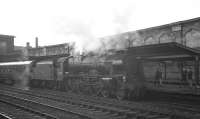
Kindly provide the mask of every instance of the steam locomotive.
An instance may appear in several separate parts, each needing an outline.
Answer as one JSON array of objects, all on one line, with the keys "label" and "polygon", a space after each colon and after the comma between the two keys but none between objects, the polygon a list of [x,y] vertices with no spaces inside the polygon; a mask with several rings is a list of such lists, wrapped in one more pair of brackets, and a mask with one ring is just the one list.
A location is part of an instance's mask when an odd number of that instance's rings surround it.
[{"label": "steam locomotive", "polygon": [[[35,88],[45,88],[66,91],[71,91],[77,93],[82,93],[90,95],[100,95],[106,97],[115,97],[120,99],[125,97],[124,91],[129,92],[134,89],[131,83],[138,81],[131,82],[131,80],[127,80],[126,76],[132,78],[132,76],[127,75],[125,67],[122,60],[114,60],[116,61],[105,60],[102,62],[98,61],[98,62],[85,59],[81,61],[74,61],[74,58],[71,59],[67,58],[61,58],[56,61],[52,60],[38,61],[26,61],[12,62],[0,63],[0,82],[20,88],[24,89]],[[137,76],[136,78],[141,78]],[[136,74],[139,72],[135,72]],[[89,58],[92,59],[94,58]]]}]

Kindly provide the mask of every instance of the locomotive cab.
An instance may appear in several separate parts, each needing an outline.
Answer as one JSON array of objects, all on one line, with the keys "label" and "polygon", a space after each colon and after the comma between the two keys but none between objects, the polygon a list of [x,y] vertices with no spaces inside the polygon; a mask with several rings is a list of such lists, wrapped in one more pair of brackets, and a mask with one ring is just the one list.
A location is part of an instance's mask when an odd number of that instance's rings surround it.
[{"label": "locomotive cab", "polygon": [[125,67],[126,75],[126,80],[125,84],[124,91],[126,95],[125,96],[129,99],[138,99],[143,97],[145,93],[145,79],[143,67],[143,63],[141,59],[139,58],[141,57],[130,56],[132,55],[127,55],[124,60],[125,60],[125,65],[126,69]]}]

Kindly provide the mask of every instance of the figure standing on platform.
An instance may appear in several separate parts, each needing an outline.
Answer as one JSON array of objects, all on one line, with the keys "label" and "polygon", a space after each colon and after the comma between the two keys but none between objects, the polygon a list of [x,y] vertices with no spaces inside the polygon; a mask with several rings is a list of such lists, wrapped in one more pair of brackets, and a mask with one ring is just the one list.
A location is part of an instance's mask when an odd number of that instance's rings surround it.
[{"label": "figure standing on platform", "polygon": [[187,71],[184,67],[183,69],[181,81],[184,88],[187,83]]},{"label": "figure standing on platform", "polygon": [[157,86],[158,86],[162,84],[162,73],[159,68],[157,68],[155,74],[155,83],[154,81],[156,87]]},{"label": "figure standing on platform", "polygon": [[193,73],[191,68],[188,68],[187,78],[189,86],[192,88],[193,86]]},{"label": "figure standing on platform", "polygon": [[160,87],[163,83],[163,72],[160,68],[160,78],[159,76]]},{"label": "figure standing on platform", "polygon": [[155,74],[155,78],[154,85],[157,86],[159,81],[159,71],[157,67]]}]

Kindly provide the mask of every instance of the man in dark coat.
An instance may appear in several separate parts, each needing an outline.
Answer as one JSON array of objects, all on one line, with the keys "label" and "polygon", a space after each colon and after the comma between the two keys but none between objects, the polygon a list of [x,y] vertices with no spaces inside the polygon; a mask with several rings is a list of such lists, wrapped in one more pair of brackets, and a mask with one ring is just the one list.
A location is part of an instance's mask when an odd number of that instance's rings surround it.
[{"label": "man in dark coat", "polygon": [[155,73],[155,81],[154,82],[155,86],[157,86],[161,85],[161,79],[162,81],[161,77],[162,79],[162,73],[158,67]]},{"label": "man in dark coat", "polygon": [[193,73],[191,68],[189,68],[188,71],[187,76],[188,74],[188,82],[190,87],[192,88],[193,86]]},{"label": "man in dark coat", "polygon": [[184,67],[183,69],[181,81],[184,88],[187,83],[187,74],[188,74],[186,69]]}]

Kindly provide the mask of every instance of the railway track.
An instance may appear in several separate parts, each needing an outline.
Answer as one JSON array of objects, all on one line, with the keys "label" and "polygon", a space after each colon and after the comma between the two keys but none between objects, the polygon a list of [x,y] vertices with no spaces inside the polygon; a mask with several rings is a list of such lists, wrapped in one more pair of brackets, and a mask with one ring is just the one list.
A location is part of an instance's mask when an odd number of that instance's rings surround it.
[{"label": "railway track", "polygon": [[[9,104],[10,103],[20,106],[25,106],[25,108],[30,108],[31,106],[31,110],[37,110],[40,112],[51,114],[52,114],[57,118],[62,119],[71,118],[75,118],[76,115],[76,119],[119,119],[117,118],[121,119],[126,118],[128,117],[122,117],[121,115],[117,115],[115,114],[102,111],[95,110],[89,107],[86,109],[84,105],[84,107],[80,106],[76,106],[71,104],[66,104],[56,101],[48,99],[35,97],[35,96],[21,94],[8,91],[0,91],[0,100],[5,102],[9,100]],[[71,115],[67,114],[68,117],[66,117],[66,113],[71,113]],[[131,113],[129,113],[129,118],[131,115]]]},{"label": "railway track", "polygon": [[[70,105],[72,105],[78,108],[85,109],[83,110],[88,110],[93,113],[94,112],[98,112],[97,118],[98,118],[102,115],[107,115],[107,118],[117,118],[121,119],[126,118],[124,119],[133,118],[162,119],[178,119],[176,118],[185,119],[197,118],[192,114],[184,113],[180,112],[181,114],[174,113],[174,110],[171,110],[171,112],[168,110],[153,107],[152,105],[150,106],[144,104],[142,105],[137,103],[121,101],[120,102],[115,100],[99,98],[100,97],[90,97],[90,99],[89,100],[87,95],[87,97],[81,95],[77,95],[66,93],[54,91],[49,91],[33,90],[27,91],[15,90],[13,91],[22,94],[20,93],[25,93],[26,95],[33,96],[33,95],[41,98],[45,98],[51,100],[64,103]],[[12,88],[8,89],[11,90],[11,89]]]},{"label": "railway track", "polygon": [[36,114],[26,110],[23,110],[23,109],[7,103],[1,101],[0,104],[0,113],[1,111],[0,116],[0,118],[3,119],[46,119],[42,116],[40,116]]},{"label": "railway track", "polygon": [[186,107],[186,109],[192,111],[190,112],[195,112],[200,113],[200,104],[199,99],[200,101],[200,96],[189,95],[185,95],[173,93],[156,93],[152,95],[143,101],[148,102],[152,102],[158,104],[160,103],[164,105],[170,105],[171,107],[175,107],[181,110],[184,110]]},{"label": "railway track", "polygon": [[[27,110],[30,110],[38,113],[47,115],[52,115],[53,118],[58,119],[69,119],[67,118],[74,119],[98,119],[95,114],[90,114],[89,112],[79,109],[76,108],[71,105],[67,105],[54,101],[42,98],[40,98],[33,96],[22,94],[6,91],[0,91],[0,100],[13,105],[19,106]],[[51,117],[50,116],[45,118],[49,119],[49,118],[51,119]]]},{"label": "railway track", "polygon": [[0,113],[0,118],[3,119],[12,119],[12,118],[6,115],[7,114]]},{"label": "railway track", "polygon": [[[66,99],[70,99],[70,97],[72,101],[76,101],[75,100],[78,102],[83,101],[106,106],[114,107],[122,109],[133,110],[143,110],[141,111],[147,110],[151,110],[151,112],[157,112],[162,114],[171,115],[171,117],[178,115],[181,116],[189,118],[195,117],[195,115],[199,117],[200,111],[200,106],[189,105],[178,103],[175,105],[170,105],[173,103],[157,103],[141,102],[138,103],[126,101],[119,101],[114,99],[110,99],[98,97],[94,97],[81,95],[65,93],[56,91],[50,91],[52,92],[47,91],[43,93],[47,94],[52,95]],[[72,97],[77,97],[77,99],[75,99]],[[66,95],[68,96],[65,96]],[[189,107],[191,108],[188,108]]]}]

